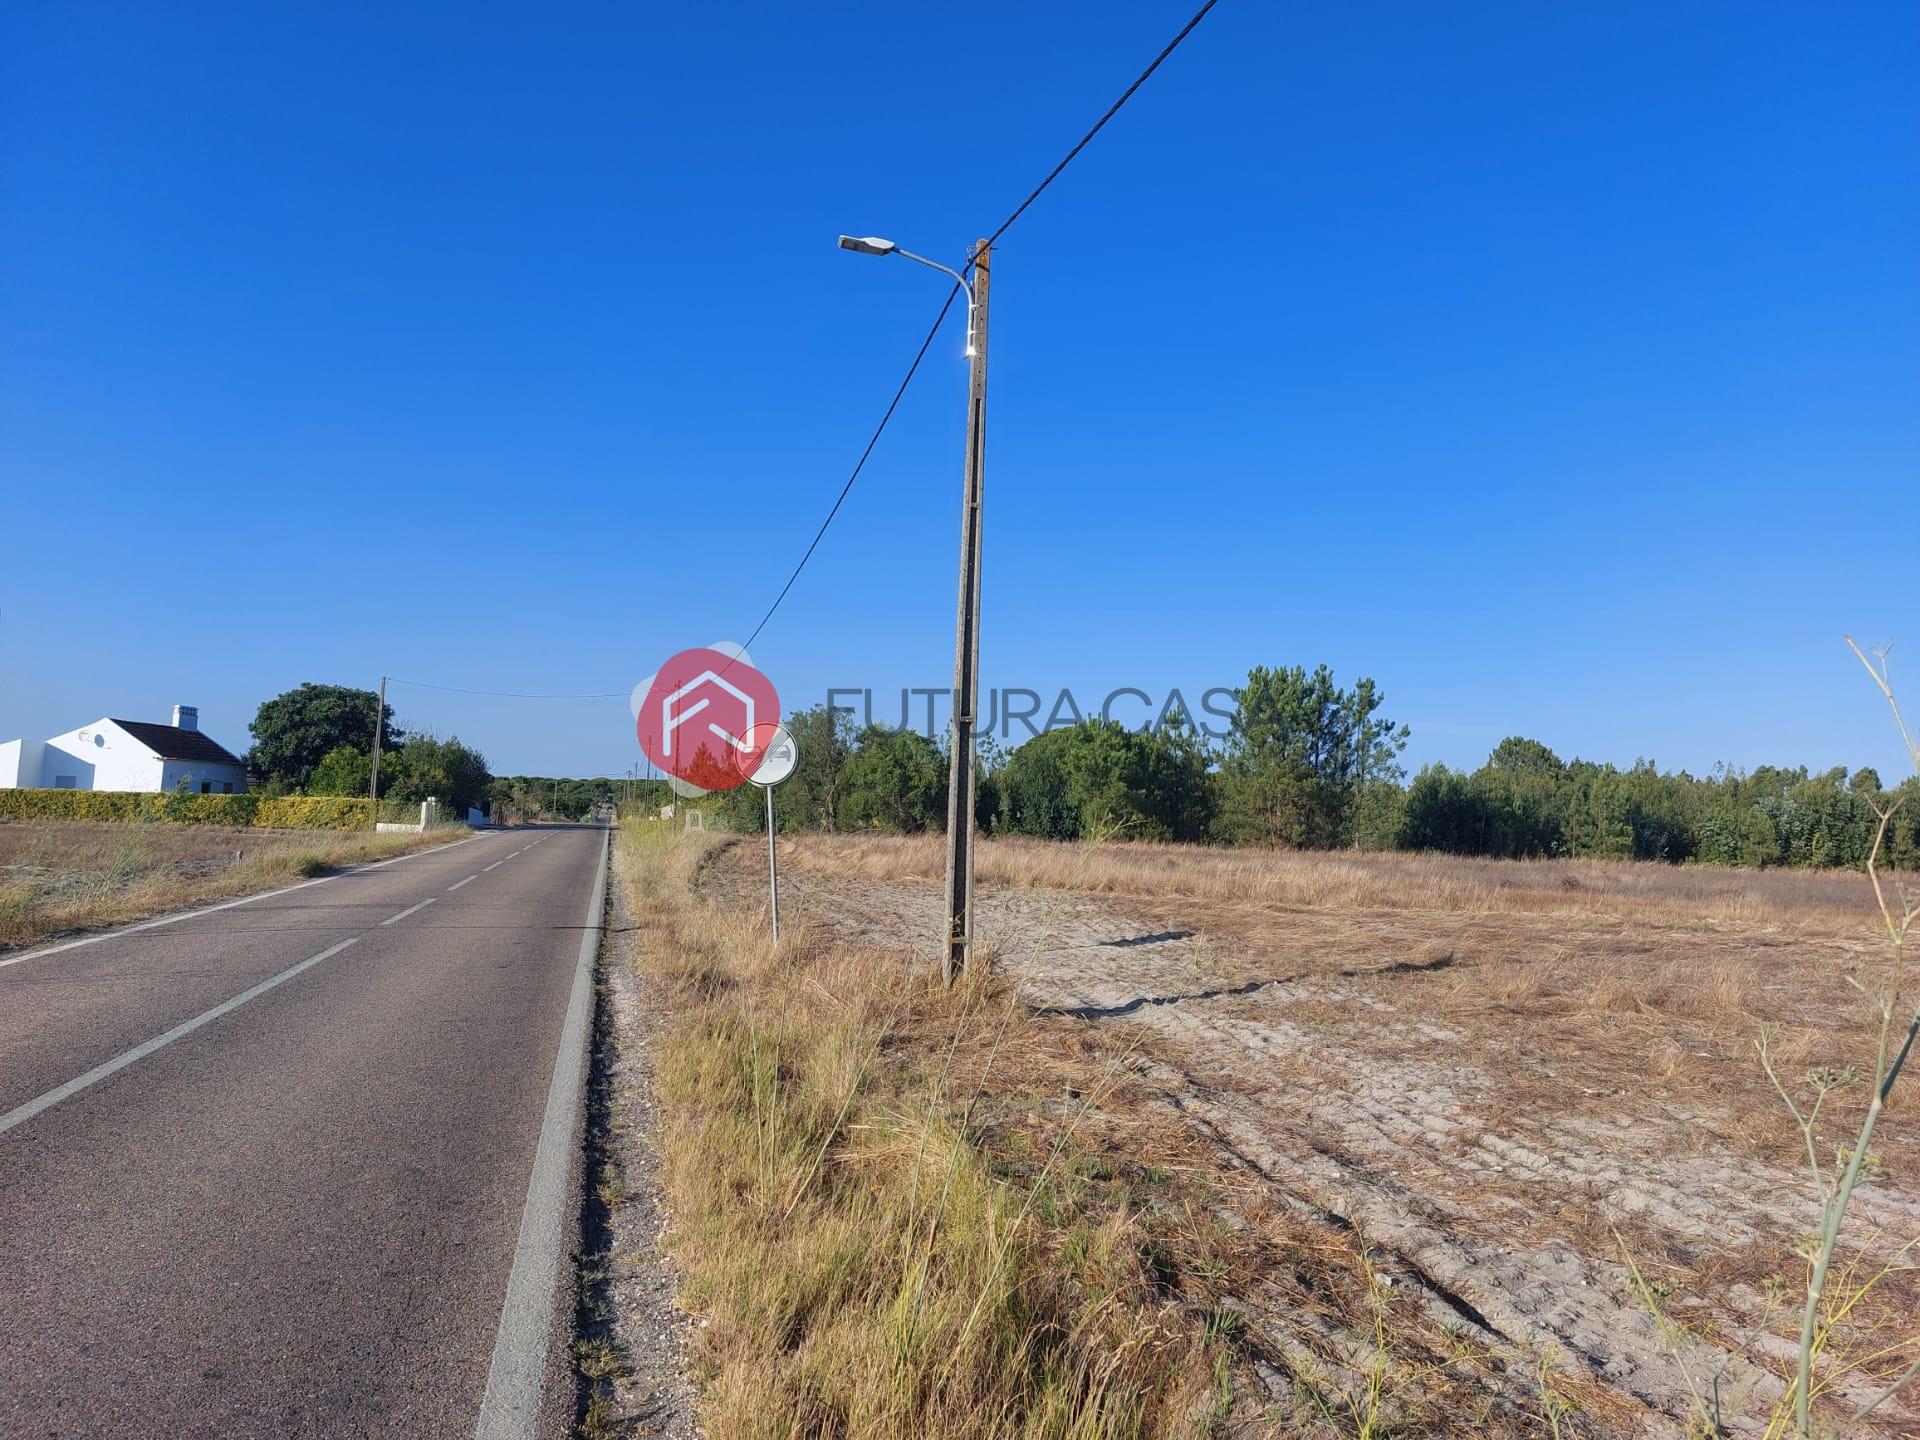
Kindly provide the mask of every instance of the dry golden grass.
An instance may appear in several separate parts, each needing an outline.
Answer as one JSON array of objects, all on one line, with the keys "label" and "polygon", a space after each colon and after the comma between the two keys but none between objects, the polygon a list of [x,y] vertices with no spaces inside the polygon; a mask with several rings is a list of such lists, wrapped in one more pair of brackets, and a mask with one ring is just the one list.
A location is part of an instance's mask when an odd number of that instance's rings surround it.
[{"label": "dry golden grass", "polygon": [[138,920],[169,910],[266,889],[341,868],[437,845],[455,837],[446,830],[423,835],[345,831],[299,832],[153,824],[33,821],[0,824],[0,948],[27,945],[64,932]]},{"label": "dry golden grass", "polygon": [[903,975],[891,959],[796,935],[777,953],[760,926],[706,909],[693,895],[693,876],[716,842],[632,823],[621,831],[620,863],[640,935],[637,964],[672,1004],[655,1050],[672,1252],[685,1277],[685,1303],[709,1322],[703,1333],[706,1432],[721,1436],[1119,1437],[1204,1435],[1217,1402],[1209,1340],[1155,1276],[1138,1215],[1084,1178],[1077,1130],[1093,1099],[1030,1095],[1014,1155],[990,1156],[979,1142],[994,1073],[1013,1064],[1030,1022],[990,981],[953,992]]},{"label": "dry golden grass", "polygon": [[[1454,1232],[1537,1256],[1568,1252],[1616,1267],[1623,1244],[1664,1291],[1684,1324],[1733,1344],[1757,1323],[1756,1298],[1773,1281],[1791,1288],[1808,1211],[1804,1149],[1761,1067],[1754,1043],[1766,1027],[1777,1065],[1792,1078],[1871,1066],[1875,1017],[1847,982],[1872,983],[1887,963],[1868,879],[1854,872],[1756,872],[1588,862],[1500,862],[1424,856],[1241,852],[1136,844],[1060,845],[994,839],[978,850],[983,915],[1002,971],[1038,1005],[1215,995],[1201,1004],[1133,1012],[1125,1023],[1184,1016],[1139,1030],[1143,1050],[1165,1062],[1164,1083],[1244,1117],[1281,1158],[1350,1157],[1356,1184],[1397,1184],[1450,1217]],[[939,838],[801,837],[786,848],[796,907],[897,955],[925,949],[938,918]],[[1912,1353],[1920,1271],[1896,1270],[1853,1313],[1852,1355],[1890,1347],[1866,1368],[1876,1374]],[[1920,1135],[1904,1122],[1875,1135],[1876,1255],[1901,1243],[1920,1167]],[[1598,1380],[1563,1433],[1578,1433],[1623,1398]],[[1282,1169],[1278,1183],[1334,1205],[1348,1192],[1320,1189]],[[1894,1095],[1889,1118],[1911,1117],[1912,1095]],[[1484,1433],[1464,1423],[1439,1434]]]},{"label": "dry golden grass", "polygon": [[[977,847],[977,883],[1000,887],[1058,889],[1110,895],[1311,907],[1412,909],[1475,914],[1495,912],[1601,915],[1741,923],[1856,923],[1872,919],[1873,899],[1866,877],[1854,871],[1761,871],[1584,860],[1513,861],[1412,853],[1296,852],[1128,842],[1066,844],[1019,838],[995,838]],[[940,880],[944,858],[942,837],[809,836],[798,863],[859,873],[881,881]]]},{"label": "dry golden grass", "polygon": [[[1371,1266],[1362,1238],[1278,1200],[1167,1104],[1136,1039],[1123,1030],[1037,1015],[984,968],[950,992],[892,947],[864,945],[800,918],[775,952],[749,896],[753,856],[721,839],[628,826],[620,855],[640,941],[637,960],[665,1029],[654,1045],[672,1252],[689,1308],[702,1316],[706,1433],[728,1437],[849,1436],[1517,1436],[1550,1433],[1555,1404],[1604,1417],[1612,1400],[1578,1376],[1461,1344]],[[1283,1346],[1244,1324],[1243,1296],[1298,1318]]]}]

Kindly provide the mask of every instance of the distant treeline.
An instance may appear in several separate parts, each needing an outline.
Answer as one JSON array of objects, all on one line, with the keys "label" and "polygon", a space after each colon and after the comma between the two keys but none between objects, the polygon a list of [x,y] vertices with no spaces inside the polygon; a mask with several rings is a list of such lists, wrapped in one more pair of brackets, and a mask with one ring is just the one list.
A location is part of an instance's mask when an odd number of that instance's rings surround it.
[{"label": "distant treeline", "polygon": [[[1408,781],[1399,759],[1410,733],[1379,715],[1383,697],[1368,678],[1344,688],[1322,667],[1255,668],[1239,692],[1228,738],[1211,743],[1186,723],[1139,731],[1096,720],[1042,734],[1009,751],[986,748],[976,808],[984,831],[1064,840],[1121,838],[1326,849],[1422,850],[1510,858],[1565,856],[1762,866],[1861,867],[1872,846],[1880,810],[1909,795],[1890,828],[1886,858],[1891,865],[1920,869],[1920,780],[1889,791],[1872,769],[1719,769],[1705,777],[1661,771],[1645,760],[1628,769],[1559,757],[1541,742],[1517,737],[1504,741],[1471,773],[1431,764]],[[947,763],[941,747],[923,734],[874,725],[856,733],[847,716],[822,706],[789,717],[800,765],[776,796],[779,829],[914,832],[944,827]],[[764,822],[760,792],[746,786],[716,800],[735,829],[760,830]]]},{"label": "distant treeline", "polygon": [[558,777],[511,776],[493,778],[490,789],[493,815],[496,820],[556,820],[579,821],[624,804],[643,807],[664,805],[673,798],[665,782],[603,778],[577,779]]},{"label": "distant treeline", "polygon": [[434,797],[455,817],[477,808],[500,820],[581,820],[621,801],[663,803],[672,798],[663,782],[492,775],[483,754],[454,737],[442,738],[415,728],[403,730],[375,691],[309,682],[262,703],[250,728],[255,740],[246,757],[252,789],[265,796],[366,797],[371,789],[377,714],[380,750],[379,795],[383,801],[411,804]]}]

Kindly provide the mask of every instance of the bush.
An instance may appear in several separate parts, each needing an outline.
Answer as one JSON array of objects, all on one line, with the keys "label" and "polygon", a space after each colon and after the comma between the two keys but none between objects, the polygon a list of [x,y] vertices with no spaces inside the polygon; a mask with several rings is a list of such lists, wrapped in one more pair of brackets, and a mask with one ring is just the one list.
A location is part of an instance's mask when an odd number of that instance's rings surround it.
[{"label": "bush", "polygon": [[1057,839],[1129,838],[1192,841],[1204,838],[1213,814],[1205,745],[1190,729],[1131,730],[1111,720],[1087,720],[1076,726],[1049,731],[1015,748],[994,775],[994,830]]},{"label": "bush", "polygon": [[371,792],[371,756],[369,752],[357,750],[350,746],[340,746],[328,752],[314,770],[305,787],[306,794],[317,796],[364,796]]},{"label": "bush", "polygon": [[860,733],[858,745],[844,766],[840,777],[842,820],[846,829],[873,829],[897,833],[915,833],[942,828],[945,815],[946,772],[943,758],[935,743],[917,732],[875,725]]},{"label": "bush", "polygon": [[22,788],[18,789],[0,789],[0,819],[15,820],[55,819],[111,821],[130,821],[149,817],[141,813],[142,803],[159,800],[160,796],[126,792],[104,792],[55,789]]},{"label": "bush", "polygon": [[27,789],[0,789],[0,820],[63,820],[272,827],[306,829],[367,828],[370,822],[369,803],[365,798],[329,797],[276,797],[252,793],[232,794],[113,792],[31,788]]},{"label": "bush", "polygon": [[254,812],[261,799],[253,794],[211,794],[176,791],[141,798],[154,802],[147,808],[152,812],[142,817],[172,824],[248,826],[254,823]]},{"label": "bush", "polygon": [[486,805],[492,778],[483,755],[453,738],[442,740],[430,734],[416,731],[399,751],[382,760],[382,797],[389,800],[419,802],[432,797],[455,816],[463,816],[468,808]]},{"label": "bush", "polygon": [[369,828],[372,822],[371,801],[364,797],[320,796],[287,796],[261,799],[253,823],[261,827],[307,829]]}]

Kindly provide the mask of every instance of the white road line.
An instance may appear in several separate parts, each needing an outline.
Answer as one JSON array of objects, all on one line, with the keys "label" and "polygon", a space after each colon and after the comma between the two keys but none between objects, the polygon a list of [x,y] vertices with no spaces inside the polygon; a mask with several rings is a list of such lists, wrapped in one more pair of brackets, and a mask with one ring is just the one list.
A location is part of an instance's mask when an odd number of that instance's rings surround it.
[{"label": "white road line", "polygon": [[510,852],[506,858],[509,859],[514,858],[523,852],[525,847],[523,849]]},{"label": "white road line", "polygon": [[64,942],[0,960],[2,968],[127,935],[159,928],[202,916],[250,904],[325,883],[367,870],[381,868],[399,861],[441,852],[483,837],[471,836],[466,839],[395,857],[331,875],[299,882],[293,885],[125,926]]},{"label": "white road line", "polygon": [[487,873],[497,868],[505,862],[503,861],[497,861],[483,868],[482,873]]},{"label": "white road line", "polygon": [[356,936],[340,942],[274,975],[243,992],[14,1109],[0,1118],[0,1134],[8,1131],[53,1106],[241,1006],[356,943],[360,937]]},{"label": "white road line", "polygon": [[539,1136],[482,1406],[475,1431],[476,1440],[529,1440],[538,1434],[552,1328],[566,1254],[575,1133],[585,1085],[594,968],[604,916],[610,836],[604,842],[595,886],[587,908],[570,996]]},{"label": "white road line", "polygon": [[456,890],[478,878],[478,871],[474,874],[470,875],[448,887],[448,892]]},{"label": "white road line", "polygon": [[[380,868],[421,855],[436,853],[475,841],[485,837],[470,835],[465,839],[419,851],[404,854],[356,868],[368,870]],[[330,879],[339,877],[323,877]]]},{"label": "white road line", "polygon": [[380,922],[380,926],[390,926],[425,908],[435,902],[435,897],[430,897],[415,904],[387,919]]}]

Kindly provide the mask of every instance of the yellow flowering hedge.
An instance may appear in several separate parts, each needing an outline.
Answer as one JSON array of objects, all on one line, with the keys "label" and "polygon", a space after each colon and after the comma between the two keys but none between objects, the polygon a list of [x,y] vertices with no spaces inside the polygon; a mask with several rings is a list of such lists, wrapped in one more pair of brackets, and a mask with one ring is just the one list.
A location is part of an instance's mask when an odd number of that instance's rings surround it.
[{"label": "yellow flowering hedge", "polygon": [[113,792],[29,788],[0,790],[0,820],[81,820],[241,826],[306,829],[367,828],[371,825],[370,802],[364,798],[320,796],[271,797],[252,794],[229,794]]},{"label": "yellow flowering hedge", "polygon": [[369,828],[372,822],[371,801],[363,797],[319,796],[261,797],[251,824],[262,827],[316,829],[331,828]]}]

